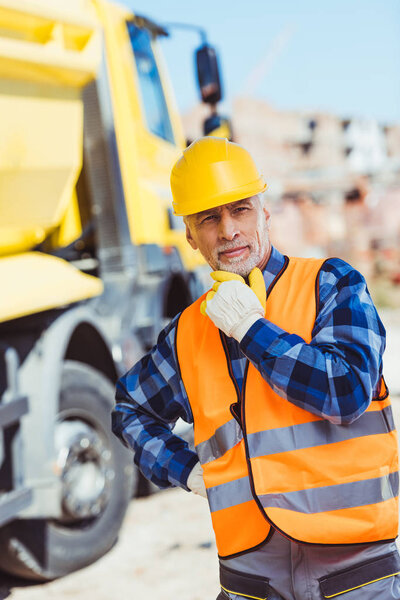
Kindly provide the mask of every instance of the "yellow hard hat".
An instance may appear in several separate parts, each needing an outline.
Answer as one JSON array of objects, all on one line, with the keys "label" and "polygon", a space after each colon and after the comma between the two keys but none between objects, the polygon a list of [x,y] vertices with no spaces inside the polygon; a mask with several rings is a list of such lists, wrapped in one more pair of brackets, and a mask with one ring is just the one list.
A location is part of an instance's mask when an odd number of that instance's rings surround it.
[{"label": "yellow hard hat", "polygon": [[197,139],[184,151],[182,156],[175,164],[171,173],[171,187],[173,200],[174,215],[185,216],[253,196],[264,191],[267,186],[263,178],[259,173],[251,156],[243,147],[224,138],[208,136]]}]

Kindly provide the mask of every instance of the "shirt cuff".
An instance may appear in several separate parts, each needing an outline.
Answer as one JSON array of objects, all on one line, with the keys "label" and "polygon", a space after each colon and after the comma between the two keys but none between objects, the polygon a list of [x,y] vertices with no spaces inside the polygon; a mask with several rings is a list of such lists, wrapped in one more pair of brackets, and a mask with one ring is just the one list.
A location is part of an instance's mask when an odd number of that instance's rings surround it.
[{"label": "shirt cuff", "polygon": [[241,341],[254,323],[261,318],[260,314],[256,313],[252,313],[240,321],[232,331],[230,336],[234,338],[240,343]]},{"label": "shirt cuff", "polygon": [[168,479],[173,485],[181,487],[187,491],[190,491],[187,485],[188,478],[193,468],[199,460],[197,454],[191,450],[187,449],[183,449],[173,454],[168,466]]},{"label": "shirt cuff", "polygon": [[[244,354],[253,362],[258,364],[268,350],[279,338],[283,334],[287,334],[287,332],[264,318],[260,318],[253,324],[244,336],[240,344],[240,347]],[[276,356],[276,350],[272,353]]]}]

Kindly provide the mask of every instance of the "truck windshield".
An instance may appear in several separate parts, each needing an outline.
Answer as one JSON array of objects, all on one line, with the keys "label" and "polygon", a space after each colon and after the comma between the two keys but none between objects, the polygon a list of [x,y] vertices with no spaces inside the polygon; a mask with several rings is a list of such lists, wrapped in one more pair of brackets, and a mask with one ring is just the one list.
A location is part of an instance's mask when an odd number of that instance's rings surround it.
[{"label": "truck windshield", "polygon": [[128,29],[132,47],[136,62],[142,99],[147,125],[151,132],[171,143],[175,143],[167,106],[157,66],[151,44],[151,33],[145,29],[138,28],[134,23],[127,23]]}]

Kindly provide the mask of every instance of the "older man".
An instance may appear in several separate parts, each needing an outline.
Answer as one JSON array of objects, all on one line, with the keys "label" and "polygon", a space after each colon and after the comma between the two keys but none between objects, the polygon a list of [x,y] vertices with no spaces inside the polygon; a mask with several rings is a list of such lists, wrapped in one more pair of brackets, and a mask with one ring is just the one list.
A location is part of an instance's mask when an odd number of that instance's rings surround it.
[{"label": "older man", "polygon": [[[201,138],[187,148],[172,170],[171,181],[175,213],[184,217],[189,245],[200,251],[213,270],[213,289],[176,317],[160,335],[157,345],[118,382],[113,431],[135,452],[135,461],[146,477],[161,487],[179,486],[208,498],[220,561],[221,600],[243,598],[310,600],[337,597],[372,599],[400,598],[400,559],[396,548],[398,479],[397,442],[388,393],[382,377],[382,357],[386,336],[361,274],[340,259],[327,260],[288,258],[270,245],[268,233],[270,216],[260,196],[267,187],[248,152],[238,145],[219,138]],[[170,431],[179,416],[194,425],[196,453]]]}]

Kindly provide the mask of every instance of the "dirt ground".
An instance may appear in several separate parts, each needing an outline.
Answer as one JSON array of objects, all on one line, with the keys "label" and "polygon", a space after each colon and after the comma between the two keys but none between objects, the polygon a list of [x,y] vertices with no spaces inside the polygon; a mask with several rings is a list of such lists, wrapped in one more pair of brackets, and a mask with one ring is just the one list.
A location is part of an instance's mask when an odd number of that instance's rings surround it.
[{"label": "dirt ground", "polygon": [[[142,499],[132,500],[117,544],[106,556],[93,565],[60,580],[44,584],[29,585],[10,577],[0,575],[0,600],[8,598],[14,600],[138,600],[215,600],[218,590],[218,572],[215,546],[206,501],[179,489],[174,489]],[[392,392],[395,418],[400,429],[400,371],[398,364],[400,353],[400,312],[382,311],[381,316],[387,331],[387,350],[385,354],[385,369],[387,383]]]}]

